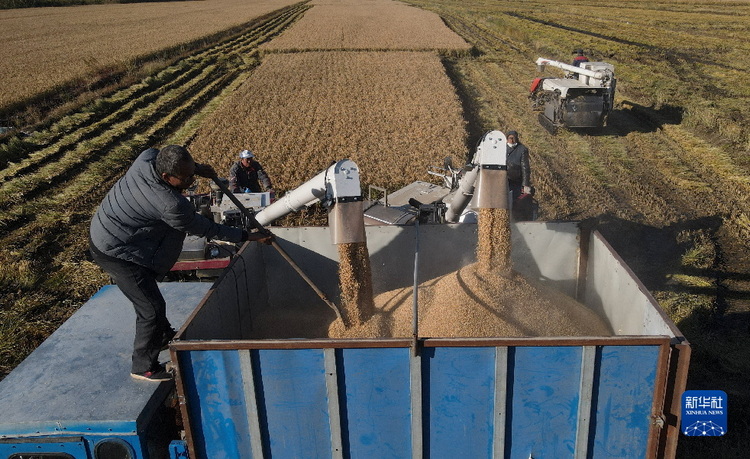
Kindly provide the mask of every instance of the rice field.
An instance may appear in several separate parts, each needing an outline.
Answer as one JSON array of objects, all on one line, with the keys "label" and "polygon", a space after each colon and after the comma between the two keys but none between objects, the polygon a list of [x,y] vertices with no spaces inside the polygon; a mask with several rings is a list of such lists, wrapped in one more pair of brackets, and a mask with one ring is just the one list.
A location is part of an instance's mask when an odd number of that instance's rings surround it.
[{"label": "rice field", "polygon": [[459,99],[436,54],[415,52],[348,52],[334,51],[267,55],[255,71],[213,115],[206,119],[188,146],[196,159],[213,165],[220,174],[227,174],[239,151],[247,148],[252,150],[271,177],[277,191],[289,190],[303,183],[335,161],[346,158],[355,161],[360,166],[362,183],[395,189],[413,181],[427,179],[427,167],[440,165],[445,156],[452,156],[457,165],[466,155],[466,132]]},{"label": "rice field", "polygon": [[274,40],[261,46],[262,50],[287,52],[317,50],[439,50],[458,53],[469,51],[470,45],[458,35],[451,32],[437,15],[428,11],[391,0],[371,0],[366,2],[355,0],[314,0],[309,3],[313,7],[305,17]]},{"label": "rice field", "polygon": [[89,222],[98,203],[139,152],[151,145],[165,145],[171,136],[185,136],[200,122],[202,110],[210,110],[244,81],[258,63],[257,46],[297,20],[305,10],[304,4],[279,10],[235,38],[222,41],[162,69],[125,88],[112,92],[81,108],[56,119],[52,119],[29,135],[6,135],[0,144],[0,292],[0,375],[4,375],[49,335],[83,302],[109,280],[87,257],[87,235]]},{"label": "rice field", "polygon": [[[233,40],[217,40],[189,57],[165,64],[121,89],[92,95],[92,103],[46,120],[27,137],[10,135],[0,139],[0,292],[0,378],[107,280],[86,258],[85,232],[91,214],[105,192],[141,150],[174,142],[188,145],[198,159],[225,173],[241,148],[253,149],[282,193],[334,161],[348,156],[359,164],[364,182],[394,189],[413,180],[426,179],[426,168],[449,156],[459,165],[484,131],[516,129],[531,152],[532,176],[544,220],[578,220],[597,227],[641,278],[691,342],[693,350],[689,388],[726,390],[730,397],[730,434],[711,445],[681,438],[679,458],[741,457],[750,442],[750,400],[747,395],[750,300],[750,108],[750,87],[744,78],[750,68],[750,1],[673,0],[657,3],[629,0],[606,4],[585,0],[567,1],[411,0],[407,2],[318,0],[301,5],[280,1],[211,0],[200,2],[124,5],[0,11],[2,43],[16,43],[0,63],[0,108],[86,74],[106,75],[108,66],[130,66],[139,53],[154,54],[241,24]],[[566,61],[579,46],[592,59],[613,63],[618,77],[617,103],[606,127],[598,132],[561,132],[553,137],[538,124],[527,99],[529,82],[538,75],[533,61],[539,56]],[[139,32],[149,13],[158,22],[147,30],[163,30],[163,35]],[[55,16],[58,28],[40,26]],[[268,12],[261,25],[246,25]]]},{"label": "rice field", "polygon": [[218,32],[245,24],[256,18],[297,2],[293,0],[205,0],[197,1],[98,5],[0,10],[0,41],[3,45],[3,57],[0,61],[0,108],[17,103],[37,94],[53,90],[62,85],[91,74],[104,74],[103,69],[133,66],[132,62],[140,58],[207,37]]}]

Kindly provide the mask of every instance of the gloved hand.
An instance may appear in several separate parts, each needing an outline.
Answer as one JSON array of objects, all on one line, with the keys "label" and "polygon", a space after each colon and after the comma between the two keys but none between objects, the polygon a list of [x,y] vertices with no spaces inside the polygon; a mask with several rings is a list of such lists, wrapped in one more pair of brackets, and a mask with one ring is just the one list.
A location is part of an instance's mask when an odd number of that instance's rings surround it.
[{"label": "gloved hand", "polygon": [[522,193],[525,194],[529,194],[533,195],[534,193],[533,187],[528,186],[524,186],[522,190]]},{"label": "gloved hand", "polygon": [[275,241],[275,237],[270,231],[265,229],[261,231],[251,233],[243,229],[242,232],[242,242],[251,241],[255,241],[263,243],[267,245],[271,245]]},{"label": "gloved hand", "polygon": [[268,234],[260,233],[254,233],[257,234],[259,238],[255,240],[261,243],[268,245],[271,245],[275,240],[275,236],[269,232]]}]

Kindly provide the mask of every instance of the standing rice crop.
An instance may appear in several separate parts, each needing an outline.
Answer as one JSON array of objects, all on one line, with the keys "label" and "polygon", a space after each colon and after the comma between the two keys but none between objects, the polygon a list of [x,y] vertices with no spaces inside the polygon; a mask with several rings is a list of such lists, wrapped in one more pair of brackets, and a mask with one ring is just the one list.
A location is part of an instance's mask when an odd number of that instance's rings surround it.
[{"label": "standing rice crop", "polygon": [[138,58],[168,50],[247,23],[263,15],[298,2],[294,0],[265,0],[248,2],[244,0],[209,0],[198,2],[177,2],[95,5],[68,7],[0,10],[0,41],[4,49],[0,65],[0,108],[9,105],[91,74],[104,74],[118,68],[133,66],[132,62]]},{"label": "standing rice crop", "polygon": [[444,156],[452,156],[455,164],[466,157],[466,131],[460,102],[438,56],[432,53],[412,52],[312,52],[269,55],[253,74],[200,128],[189,147],[197,160],[212,164],[220,175],[226,174],[240,149],[252,149],[272,178],[277,191],[295,188],[334,161],[345,158],[353,159],[360,167],[362,183],[388,187],[391,191],[415,180],[428,180],[427,167],[441,164]]}]

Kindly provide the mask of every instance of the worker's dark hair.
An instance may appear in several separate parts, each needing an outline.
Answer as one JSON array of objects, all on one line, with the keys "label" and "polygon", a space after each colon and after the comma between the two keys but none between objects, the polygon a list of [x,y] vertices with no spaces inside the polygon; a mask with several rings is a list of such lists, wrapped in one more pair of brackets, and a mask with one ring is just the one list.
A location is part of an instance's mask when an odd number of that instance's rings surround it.
[{"label": "worker's dark hair", "polygon": [[180,173],[180,165],[185,162],[192,160],[192,157],[186,148],[178,145],[168,145],[159,151],[156,157],[155,167],[157,174],[168,173],[166,174],[175,175]]}]

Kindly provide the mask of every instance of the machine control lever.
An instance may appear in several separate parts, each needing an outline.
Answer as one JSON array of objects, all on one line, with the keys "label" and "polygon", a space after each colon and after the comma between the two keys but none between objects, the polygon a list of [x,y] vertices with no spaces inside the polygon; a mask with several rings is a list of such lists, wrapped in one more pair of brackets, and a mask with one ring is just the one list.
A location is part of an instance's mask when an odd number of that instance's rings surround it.
[{"label": "machine control lever", "polygon": [[[331,301],[325,295],[302,270],[299,266],[278,243],[274,238],[271,244],[290,265],[316,293],[336,314],[339,319],[343,319],[341,313],[337,306]],[[237,207],[245,216],[252,227],[264,234],[272,234],[269,230],[261,225],[256,219],[254,213],[247,209],[237,197],[230,191],[226,185],[220,181],[215,175],[212,179],[221,190]]]}]

